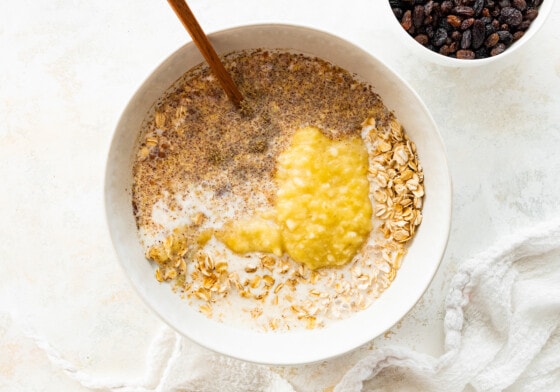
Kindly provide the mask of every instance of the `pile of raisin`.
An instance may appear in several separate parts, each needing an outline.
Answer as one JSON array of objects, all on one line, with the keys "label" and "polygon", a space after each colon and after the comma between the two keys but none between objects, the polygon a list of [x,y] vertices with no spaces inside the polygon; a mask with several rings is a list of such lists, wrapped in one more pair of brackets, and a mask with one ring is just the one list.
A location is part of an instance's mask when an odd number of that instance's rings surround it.
[{"label": "pile of raisin", "polygon": [[532,22],[538,15],[538,8],[543,0],[389,0],[394,14],[404,29],[418,42],[427,48],[443,55],[460,59],[479,59],[497,55],[505,51],[512,43],[521,38]]}]

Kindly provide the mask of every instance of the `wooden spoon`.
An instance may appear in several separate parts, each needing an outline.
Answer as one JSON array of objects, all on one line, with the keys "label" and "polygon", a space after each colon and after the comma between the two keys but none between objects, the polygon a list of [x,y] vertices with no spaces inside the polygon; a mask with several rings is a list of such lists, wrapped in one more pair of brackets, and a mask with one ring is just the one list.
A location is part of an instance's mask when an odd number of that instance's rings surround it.
[{"label": "wooden spoon", "polygon": [[243,97],[229,74],[220,60],[216,52],[185,1],[183,0],[167,0],[188,32],[199,50],[206,60],[230,100],[237,108],[241,108],[241,104]]}]

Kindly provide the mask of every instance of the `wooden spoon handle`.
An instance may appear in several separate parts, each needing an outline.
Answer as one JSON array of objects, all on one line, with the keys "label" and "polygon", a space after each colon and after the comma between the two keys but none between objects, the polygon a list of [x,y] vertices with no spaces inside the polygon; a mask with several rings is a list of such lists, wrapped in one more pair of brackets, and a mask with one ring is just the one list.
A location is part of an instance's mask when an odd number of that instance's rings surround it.
[{"label": "wooden spoon handle", "polygon": [[185,1],[183,0],[168,0],[168,2],[186,29],[201,53],[204,57],[217,78],[228,97],[236,107],[240,108],[243,97],[229,74],[223,65],[216,52]]}]

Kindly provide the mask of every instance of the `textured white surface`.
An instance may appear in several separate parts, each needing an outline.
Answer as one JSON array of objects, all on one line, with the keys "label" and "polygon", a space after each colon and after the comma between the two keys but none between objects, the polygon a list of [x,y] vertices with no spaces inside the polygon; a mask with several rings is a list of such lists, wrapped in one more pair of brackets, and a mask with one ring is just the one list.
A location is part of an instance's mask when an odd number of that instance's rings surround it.
[{"label": "textured white surface", "polygon": [[[162,324],[137,297],[117,264],[106,229],[102,199],[103,169],[112,131],[124,106],[139,84],[166,56],[189,39],[165,1],[83,1],[3,2],[0,6],[0,212],[0,391],[88,391],[51,364],[44,353],[26,334],[31,333],[49,341],[62,357],[92,376],[136,380],[145,377],[144,357]],[[560,2],[556,2],[552,14],[541,31],[511,58],[482,69],[447,69],[412,57],[396,42],[387,27],[392,22],[380,0],[338,1],[260,1],[192,0],[191,7],[207,32],[250,22],[281,22],[308,25],[339,35],[376,54],[411,83],[432,112],[447,147],[455,194],[452,232],[444,261],[433,283],[415,309],[385,337],[347,355],[321,364],[275,369],[299,391],[319,391],[334,385],[355,362],[367,355],[371,348],[397,344],[435,356],[443,353],[443,307],[449,280],[461,263],[505,235],[560,213],[558,202],[560,162],[560,43]]]}]

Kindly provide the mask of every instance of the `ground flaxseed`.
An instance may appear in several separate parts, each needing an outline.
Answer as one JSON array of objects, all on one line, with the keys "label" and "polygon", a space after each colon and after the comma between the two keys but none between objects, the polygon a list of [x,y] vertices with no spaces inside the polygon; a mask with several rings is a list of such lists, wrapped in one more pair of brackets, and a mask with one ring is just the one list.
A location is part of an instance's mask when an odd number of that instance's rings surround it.
[{"label": "ground flaxseed", "polygon": [[226,57],[224,63],[249,105],[251,113],[244,115],[235,109],[208,69],[203,67],[187,74],[156,106],[153,118],[146,125],[146,137],[140,149],[138,160],[134,167],[134,200],[137,211],[136,217],[140,226],[150,225],[151,207],[162,197],[164,189],[169,192],[180,192],[176,185],[211,179],[216,181],[215,197],[228,192],[238,193],[248,180],[256,177],[263,181],[272,181],[276,157],[285,147],[291,135],[301,126],[313,125],[328,131],[334,137],[357,130],[362,120],[386,111],[378,97],[368,86],[359,83],[347,72],[324,61],[294,54],[260,51],[255,53],[233,54]]},{"label": "ground flaxseed", "polygon": [[[400,125],[369,86],[346,71],[320,59],[292,53],[258,50],[231,54],[224,57],[224,63],[245,98],[244,110],[237,112],[206,66],[200,66],[186,73],[158,101],[145,122],[134,168],[133,209],[149,259],[156,262],[156,278],[160,281],[175,281],[175,286],[195,309],[215,319],[236,324],[231,315],[240,308],[239,316],[263,329],[313,328],[367,307],[390,285],[400,265],[406,243],[413,235],[422,218],[423,176],[414,145],[406,136]],[[273,205],[276,191],[274,180],[277,156],[286,149],[297,128],[316,125],[330,138],[341,139],[347,136],[361,136],[368,147],[370,194],[375,214],[374,233],[353,261],[342,267],[311,271],[284,255],[234,255],[212,235],[227,220],[241,218]]]}]

